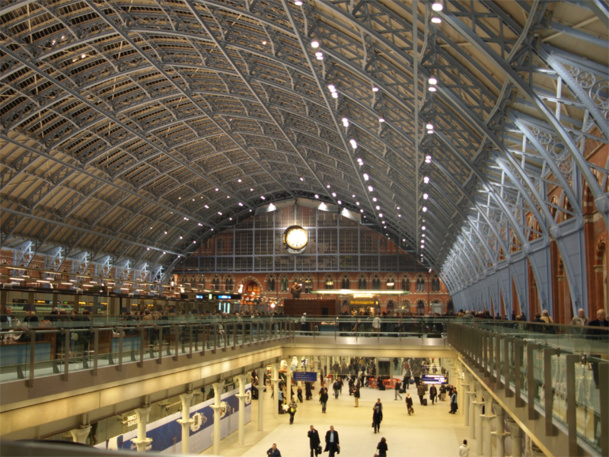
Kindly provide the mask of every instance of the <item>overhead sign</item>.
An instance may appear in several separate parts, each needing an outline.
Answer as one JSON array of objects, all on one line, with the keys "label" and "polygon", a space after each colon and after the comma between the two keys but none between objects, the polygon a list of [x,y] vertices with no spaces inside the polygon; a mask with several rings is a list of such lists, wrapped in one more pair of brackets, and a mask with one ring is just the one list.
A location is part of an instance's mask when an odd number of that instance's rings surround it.
[{"label": "overhead sign", "polygon": [[294,371],[292,375],[294,381],[311,382],[316,382],[317,380],[317,373],[312,371],[305,372],[299,371]]},{"label": "overhead sign", "polygon": [[445,384],[447,383],[446,376],[442,375],[423,375],[421,381],[425,384]]}]

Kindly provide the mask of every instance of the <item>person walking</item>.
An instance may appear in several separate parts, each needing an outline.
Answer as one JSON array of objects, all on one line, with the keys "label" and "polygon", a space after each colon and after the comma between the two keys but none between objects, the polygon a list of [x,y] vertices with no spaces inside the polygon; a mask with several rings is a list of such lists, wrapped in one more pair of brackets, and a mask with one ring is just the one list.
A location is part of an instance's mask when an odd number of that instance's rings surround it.
[{"label": "person walking", "polygon": [[454,387],[451,394],[451,398],[450,403],[451,409],[448,413],[455,414],[458,408],[457,399],[457,392],[455,388]]},{"label": "person walking", "polygon": [[394,390],[395,395],[394,396],[394,400],[398,400],[398,396],[400,401],[401,399],[402,401],[402,397],[400,393],[401,384],[399,380],[396,380]]},{"label": "person walking", "polygon": [[281,457],[281,454],[277,447],[276,443],[273,443],[271,448],[268,450],[267,451],[267,456],[272,457]]},{"label": "person walking", "polygon": [[320,439],[318,432],[311,424],[308,434],[310,449],[310,457],[313,457],[321,453],[321,448],[318,453],[318,448],[320,448]]},{"label": "person walking", "polygon": [[375,434],[379,432],[380,430],[380,426],[383,417],[381,409],[377,406],[375,405],[373,409],[373,413],[372,424],[374,431]]},{"label": "person walking", "polygon": [[414,414],[413,404],[413,400],[409,393],[407,393],[406,396],[406,404],[408,412],[408,415]]},{"label": "person walking", "polygon": [[437,396],[437,389],[435,385],[432,385],[429,390],[429,393],[432,406],[433,405]]},{"label": "person walking", "polygon": [[375,403],[374,407],[378,406],[381,413],[381,416],[383,411],[383,406],[380,398],[378,398],[376,403]]},{"label": "person walking", "polygon": [[278,391],[278,412],[279,414],[283,414],[284,412],[283,408],[284,396],[283,390],[280,388]]},{"label": "person walking", "polygon": [[468,457],[469,455],[469,447],[467,443],[467,440],[464,439],[462,444],[460,445],[459,450],[459,457]]},{"label": "person walking", "polygon": [[305,388],[306,400],[311,400],[312,398],[312,383],[307,381],[306,383],[305,381]]},{"label": "person walking", "polygon": [[353,395],[355,403],[355,407],[358,407],[359,405],[360,391],[359,383],[357,383],[354,388],[353,393]]},{"label": "person walking", "polygon": [[381,325],[381,320],[378,314],[373,318],[372,324],[373,332],[376,336],[379,336],[380,335]]},{"label": "person walking", "polygon": [[420,405],[424,405],[425,387],[424,385],[421,381],[418,386],[417,391],[420,401]]},{"label": "person walking", "polygon": [[292,396],[291,401],[288,406],[288,412],[290,416],[290,422],[289,420],[290,425],[292,425],[294,421],[294,417],[297,409],[297,404],[293,397]]},{"label": "person walking", "polygon": [[340,382],[338,379],[333,383],[333,387],[335,398],[336,399],[338,399],[341,386]]},{"label": "person walking", "polygon": [[328,395],[328,390],[325,386],[321,388],[320,393],[320,402],[322,406],[322,413],[326,413],[326,408],[329,396]]},{"label": "person walking", "polygon": [[331,425],[329,430],[326,432],[325,439],[325,443],[326,443],[325,447],[324,452],[329,452],[329,457],[334,457],[337,452],[340,452],[339,436],[337,431],[335,431],[334,426]]},{"label": "person walking", "polygon": [[387,452],[388,448],[387,444],[386,439],[385,437],[382,437],[380,441],[377,445],[377,449],[378,453],[377,452],[378,457],[387,457]]}]

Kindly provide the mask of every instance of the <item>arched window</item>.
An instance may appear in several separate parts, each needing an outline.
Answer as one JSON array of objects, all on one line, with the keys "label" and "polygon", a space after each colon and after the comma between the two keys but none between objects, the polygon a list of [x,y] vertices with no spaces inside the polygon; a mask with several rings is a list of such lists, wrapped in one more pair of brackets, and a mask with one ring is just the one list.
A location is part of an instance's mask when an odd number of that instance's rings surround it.
[{"label": "arched window", "polygon": [[386,289],[389,290],[395,290],[396,288],[395,279],[393,276],[389,276],[386,281]]},{"label": "arched window", "polygon": [[272,291],[272,292],[276,291],[275,275],[272,275],[267,278],[267,291]]},{"label": "arched window", "polygon": [[419,292],[424,292],[425,290],[425,281],[422,275],[419,275],[417,279],[416,286],[416,291]]},{"label": "arched window", "polygon": [[281,292],[287,292],[289,289],[288,279],[287,275],[282,275],[280,284],[280,288]]},{"label": "arched window", "polygon": [[375,275],[372,281],[372,288],[375,290],[380,290],[381,288],[381,281],[378,275]]},{"label": "arched window", "polygon": [[406,291],[410,291],[410,282],[407,276],[404,276],[402,279],[402,284],[401,289]]},{"label": "arched window", "polygon": [[344,275],[341,281],[341,288],[344,289],[350,289],[350,279],[348,275]]},{"label": "arched window", "polygon": [[416,306],[417,314],[422,315],[425,313],[425,304],[422,300],[418,300]]},{"label": "arched window", "polygon": [[305,280],[303,285],[304,293],[307,294],[311,293],[313,289],[313,281],[312,277],[308,276]]},{"label": "arched window", "polygon": [[358,289],[363,290],[367,289],[367,281],[365,277],[366,276],[361,275],[358,280]]},{"label": "arched window", "polygon": [[225,279],[225,290],[228,291],[233,291],[234,281],[231,275]]},{"label": "arched window", "polygon": [[437,275],[432,278],[431,287],[432,292],[439,292],[440,290],[440,281]]}]

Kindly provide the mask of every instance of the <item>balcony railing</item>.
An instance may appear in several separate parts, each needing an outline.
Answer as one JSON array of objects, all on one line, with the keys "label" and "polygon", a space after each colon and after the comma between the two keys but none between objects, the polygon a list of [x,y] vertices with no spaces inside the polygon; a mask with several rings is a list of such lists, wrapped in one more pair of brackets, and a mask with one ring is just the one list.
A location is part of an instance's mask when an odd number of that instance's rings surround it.
[{"label": "balcony railing", "polygon": [[99,323],[95,322],[69,321],[55,322],[52,327],[31,326],[0,331],[0,383],[26,379],[32,381],[36,378],[59,374],[67,375],[71,372],[90,370],[94,376],[100,367],[115,366],[120,370],[123,364],[132,363],[142,364],[150,359],[160,361],[165,357],[193,356],[196,352],[203,355],[208,351],[212,352],[266,342],[281,341],[292,336],[292,321],[286,318],[244,319],[209,319],[193,321],[171,320],[143,321],[122,321],[117,319]]},{"label": "balcony railing", "polygon": [[609,455],[608,427],[609,423],[609,328],[587,327],[504,321],[491,321],[471,319],[448,323],[448,342],[497,389],[503,390],[505,397],[514,399],[515,406],[525,408],[529,419],[534,419],[537,414],[544,418],[546,435],[550,436],[558,429],[567,435],[569,444],[568,455],[578,455],[577,446],[587,448],[592,454]]}]

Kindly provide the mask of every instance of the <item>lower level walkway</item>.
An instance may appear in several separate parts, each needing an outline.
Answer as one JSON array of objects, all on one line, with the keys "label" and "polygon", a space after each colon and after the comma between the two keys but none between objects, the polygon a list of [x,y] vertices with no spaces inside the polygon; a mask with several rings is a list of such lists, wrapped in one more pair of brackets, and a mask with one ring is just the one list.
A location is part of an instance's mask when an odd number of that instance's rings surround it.
[{"label": "lower level walkway", "polygon": [[[449,414],[449,401],[441,402],[427,406],[420,406],[414,386],[408,390],[413,398],[415,414],[409,417],[404,400],[406,394],[402,394],[402,400],[394,400],[394,390],[379,391],[371,388],[362,388],[358,409],[354,407],[354,398],[348,395],[346,385],[342,395],[336,400],[331,390],[326,414],[322,414],[317,395],[311,400],[299,405],[293,426],[289,424],[289,414],[278,415],[275,420],[272,408],[277,406],[277,402],[271,398],[271,387],[264,395],[264,432],[258,432],[258,401],[252,401],[252,421],[246,425],[244,445],[239,445],[237,431],[222,441],[219,455],[226,456],[263,457],[274,442],[284,457],[306,457],[310,455],[307,433],[311,424],[318,430],[323,445],[326,432],[332,424],[339,435],[341,448],[340,457],[373,457],[381,437],[387,438],[389,457],[401,457],[405,456],[430,457],[459,456],[458,449],[463,439],[468,439],[471,456],[475,455],[475,440],[469,440],[469,427],[465,426],[461,408],[456,415]],[[379,434],[375,434],[372,426],[372,408],[378,397],[382,400],[384,417]],[[213,455],[213,448],[209,448],[201,455]],[[322,457],[329,456],[325,452]]]}]

